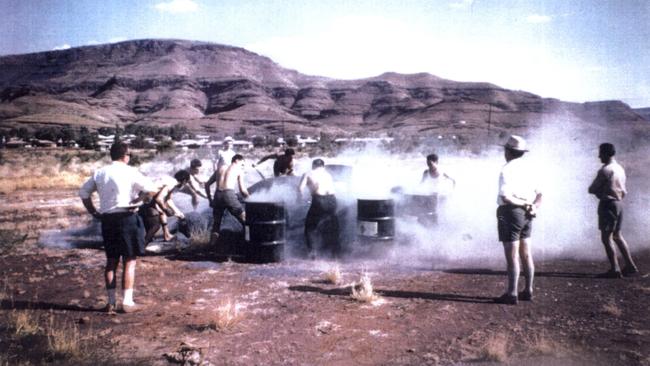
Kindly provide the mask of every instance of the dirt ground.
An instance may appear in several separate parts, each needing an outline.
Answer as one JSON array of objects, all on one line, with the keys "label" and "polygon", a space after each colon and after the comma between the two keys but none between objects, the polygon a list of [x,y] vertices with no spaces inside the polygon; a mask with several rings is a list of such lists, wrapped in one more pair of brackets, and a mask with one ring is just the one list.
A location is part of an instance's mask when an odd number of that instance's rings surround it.
[{"label": "dirt ground", "polygon": [[[99,310],[106,300],[103,282],[104,251],[96,248],[74,249],[43,248],[35,244],[39,230],[68,227],[72,223],[81,224],[88,219],[73,192],[57,192],[57,204],[48,204],[52,192],[33,192],[29,195],[1,196],[0,228],[28,233],[26,242],[0,257],[0,365],[30,364],[159,365],[177,364],[232,365],[459,365],[471,364],[556,365],[650,365],[649,275],[620,279],[599,279],[594,276],[608,268],[605,260],[590,262],[567,260],[538,262],[535,300],[514,306],[493,304],[492,298],[501,294],[506,273],[496,269],[424,266],[399,266],[373,259],[363,264],[378,297],[374,302],[357,301],[351,295],[352,283],[359,280],[363,268],[356,262],[340,262],[341,283],[328,283],[325,273],[335,266],[333,262],[292,259],[276,264],[253,264],[216,261],[209,252],[183,252],[142,257],[138,264],[135,300],[146,307],[138,313],[109,315]],[[75,352],[56,354],[51,344],[57,327],[78,338]],[[43,331],[27,336],[15,327],[17,314],[29,314]],[[639,267],[646,272],[650,270],[650,251],[634,253]]]}]

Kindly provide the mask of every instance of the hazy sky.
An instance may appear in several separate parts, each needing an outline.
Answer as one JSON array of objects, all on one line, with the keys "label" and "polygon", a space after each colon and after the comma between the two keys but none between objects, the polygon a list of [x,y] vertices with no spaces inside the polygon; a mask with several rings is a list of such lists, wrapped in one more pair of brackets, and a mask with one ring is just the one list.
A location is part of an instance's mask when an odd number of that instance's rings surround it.
[{"label": "hazy sky", "polygon": [[650,107],[650,0],[415,0],[411,1],[267,0],[0,0],[0,55],[24,53],[144,38],[173,38],[205,41],[238,46],[269,57],[281,65],[308,74],[348,79],[375,76],[388,71],[407,73],[425,72],[457,81],[487,81],[506,88],[529,91],[542,96],[580,102],[593,100],[620,99],[635,107]]}]

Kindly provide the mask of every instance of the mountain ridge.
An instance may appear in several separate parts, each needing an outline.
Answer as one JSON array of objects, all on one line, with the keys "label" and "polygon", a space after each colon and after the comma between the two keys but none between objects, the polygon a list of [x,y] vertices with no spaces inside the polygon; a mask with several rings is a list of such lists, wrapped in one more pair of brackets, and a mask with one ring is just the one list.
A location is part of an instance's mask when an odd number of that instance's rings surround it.
[{"label": "mountain ridge", "polygon": [[269,58],[239,47],[197,41],[160,39],[143,39],[110,44],[0,57],[0,128],[51,125],[84,125],[94,128],[133,123],[166,125],[182,123],[192,131],[224,135],[245,129],[247,134],[285,135],[289,133],[346,135],[359,134],[430,135],[457,134],[471,138],[488,130],[496,133],[521,132],[544,125],[553,117],[588,127],[607,129],[615,120],[617,126],[624,124],[634,130],[643,130],[650,125],[644,116],[620,101],[573,103],[539,96],[529,92],[509,90],[487,82],[457,82],[426,73],[404,74],[389,72],[370,78],[343,80],[303,74],[295,70],[284,68]]}]

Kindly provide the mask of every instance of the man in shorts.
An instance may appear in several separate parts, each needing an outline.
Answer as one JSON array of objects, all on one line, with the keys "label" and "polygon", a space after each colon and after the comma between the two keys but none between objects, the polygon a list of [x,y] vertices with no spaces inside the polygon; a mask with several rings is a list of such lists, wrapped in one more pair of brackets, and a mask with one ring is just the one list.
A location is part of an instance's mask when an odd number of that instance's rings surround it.
[{"label": "man in shorts", "polygon": [[[624,169],[614,158],[616,152],[613,143],[604,143],[599,146],[599,158],[603,164],[589,188],[588,192],[595,195],[599,200],[598,210],[599,226],[601,233],[601,239],[606,251],[607,256],[610,263],[610,270],[598,276],[602,278],[620,278],[624,276],[637,276],[639,272],[632,258],[627,244],[621,233],[621,226],[623,219],[622,199],[626,196],[626,175]],[[616,244],[624,259],[626,264],[621,272],[612,241]]]},{"label": "man in shorts", "polygon": [[[133,201],[132,192],[157,192],[157,187],[153,182],[142,174],[135,168],[127,165],[130,159],[129,147],[123,142],[116,142],[110,147],[111,164],[97,170],[81,187],[79,194],[85,207],[90,214],[101,221],[102,234],[106,256],[105,275],[105,284],[108,296],[108,302],[104,310],[110,314],[114,314],[116,307],[116,273],[121,257],[123,261],[123,270],[122,285],[124,293],[122,304],[122,310],[126,313],[137,311],[141,308],[133,301],[133,294],[137,256],[144,255],[144,226],[140,217],[131,203]],[[94,191],[99,195],[99,209],[95,208],[91,197]]]},{"label": "man in shorts", "polygon": [[[525,140],[521,136],[512,135],[504,147],[504,156],[507,163],[502,168],[499,179],[499,184],[497,216],[499,241],[503,243],[505,257],[507,262],[507,269],[508,279],[506,292],[501,296],[495,299],[495,302],[503,304],[516,305],[518,300],[531,301],[533,294],[534,265],[531,250],[531,242],[532,222],[541,203],[542,194],[537,185],[535,170],[523,156],[527,152]],[[524,292],[518,293],[518,284],[520,269],[520,259],[523,265],[526,280]]]},{"label": "man in shorts", "polygon": [[[236,191],[237,187],[245,198],[250,195],[245,186],[244,181],[244,167],[245,161],[242,155],[236,153],[233,157],[229,166],[223,166],[220,171],[215,173],[206,184],[206,192],[213,208],[213,222],[211,240],[211,244],[215,244],[218,238],[224,211],[227,210],[244,225],[245,219],[245,214],[243,206],[237,196]],[[210,198],[209,186],[213,183],[218,176],[217,188],[215,192],[214,199]]]}]

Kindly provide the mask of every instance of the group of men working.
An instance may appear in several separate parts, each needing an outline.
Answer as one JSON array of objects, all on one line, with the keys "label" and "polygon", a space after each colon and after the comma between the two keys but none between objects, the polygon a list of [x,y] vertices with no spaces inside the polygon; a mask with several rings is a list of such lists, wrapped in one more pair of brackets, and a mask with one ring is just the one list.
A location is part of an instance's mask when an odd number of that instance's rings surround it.
[{"label": "group of men working", "polygon": [[[105,278],[108,300],[105,310],[114,314],[116,307],[116,272],[121,257],[124,264],[122,310],[127,313],[139,310],[133,299],[133,291],[137,256],[143,255],[145,245],[159,229],[154,225],[147,230],[140,215],[136,214],[132,192],[144,192],[146,210],[158,211],[159,216],[175,215],[183,219],[183,214],[173,204],[170,198],[173,191],[180,191],[185,187],[193,194],[199,195],[200,190],[192,183],[192,176],[197,174],[200,161],[192,161],[189,171],[179,171],[175,175],[176,184],[159,186],[143,175],[135,167],[128,166],[130,154],[127,144],[119,142],[112,145],[110,151],[112,164],[98,170],[85,182],[80,191],[82,202],[90,214],[101,221],[102,234],[106,256]],[[497,219],[499,239],[503,244],[508,274],[507,291],[494,300],[498,303],[509,304],[533,300],[534,265],[531,250],[532,223],[541,204],[542,194],[532,168],[523,156],[528,151],[525,139],[513,135],[504,146],[505,163],[499,177]],[[623,213],[621,202],[626,194],[624,169],[614,159],[615,147],[606,142],[599,147],[599,157],[603,165],[588,190],[601,201],[598,207],[599,227],[611,268],[600,277],[617,278],[639,274],[621,232]],[[337,205],[332,176],[327,172],[323,159],[315,159],[312,163],[312,170],[303,175],[298,188],[298,196],[307,188],[311,194],[311,203],[305,223],[305,240],[313,258],[317,243],[326,235],[338,235]],[[218,238],[223,213],[226,209],[241,222],[245,223],[245,212],[236,194],[238,189],[245,198],[250,195],[244,183],[244,157],[233,152],[227,142],[218,155],[214,173],[204,185],[206,197],[214,208],[213,241]],[[293,174],[293,151],[288,148],[284,155],[275,155],[277,170],[274,165],[274,175]],[[438,169],[438,157],[434,154],[427,156],[428,169],[423,172],[422,180],[445,178],[456,182]],[[525,289],[518,293],[520,259],[524,266]],[[621,271],[613,244],[617,245],[627,265]],[[98,192],[100,205],[96,209],[91,198],[93,192]],[[170,239],[165,223],[160,221],[165,239]],[[215,182],[217,186],[213,198],[210,187]],[[324,238],[337,243],[336,237]],[[327,228],[323,231],[323,223],[327,223]],[[193,195],[193,206],[197,202]],[[264,157],[259,163],[271,157]]]}]

